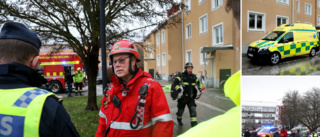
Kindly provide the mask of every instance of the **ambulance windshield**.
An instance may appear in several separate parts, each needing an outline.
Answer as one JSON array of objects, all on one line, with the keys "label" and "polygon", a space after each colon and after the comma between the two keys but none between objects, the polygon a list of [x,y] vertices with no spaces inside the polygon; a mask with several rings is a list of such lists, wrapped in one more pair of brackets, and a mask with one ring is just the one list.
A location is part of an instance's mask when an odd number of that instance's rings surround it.
[{"label": "ambulance windshield", "polygon": [[276,41],[284,32],[285,31],[274,31],[265,36],[262,40]]}]

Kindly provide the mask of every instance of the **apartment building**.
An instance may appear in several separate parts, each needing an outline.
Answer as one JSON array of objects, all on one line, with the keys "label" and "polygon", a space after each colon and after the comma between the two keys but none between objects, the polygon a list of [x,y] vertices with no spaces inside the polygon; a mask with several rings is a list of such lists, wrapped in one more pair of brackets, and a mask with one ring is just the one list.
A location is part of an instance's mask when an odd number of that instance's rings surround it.
[{"label": "apartment building", "polygon": [[242,101],[242,127],[243,129],[248,128],[248,129],[257,128],[262,126],[271,125],[276,126],[277,124],[277,117],[278,107],[276,102],[264,102],[246,101]]},{"label": "apartment building", "polygon": [[[236,38],[232,12],[226,12],[225,8],[227,0],[185,0],[183,1],[186,6],[183,11],[179,10],[170,15],[168,20],[157,27],[145,37],[144,44],[149,50],[145,54],[145,61],[144,65],[145,71],[147,71],[161,74],[161,79],[168,79],[169,75],[178,71],[184,71],[184,65],[188,62],[192,62],[194,66],[193,73],[199,76],[202,74],[207,76],[207,86],[218,88],[221,81],[225,80],[240,69],[240,46],[235,44]],[[168,27],[169,22],[173,22],[181,18],[181,21],[172,27]],[[175,6],[174,9],[178,9]],[[152,50],[155,52],[150,52]]]},{"label": "apartment building", "polygon": [[320,0],[243,0],[242,3],[242,53],[246,53],[248,48],[249,44],[261,38],[267,34],[271,32],[278,26],[282,24],[302,23],[306,23],[311,24],[314,26],[320,25]]}]

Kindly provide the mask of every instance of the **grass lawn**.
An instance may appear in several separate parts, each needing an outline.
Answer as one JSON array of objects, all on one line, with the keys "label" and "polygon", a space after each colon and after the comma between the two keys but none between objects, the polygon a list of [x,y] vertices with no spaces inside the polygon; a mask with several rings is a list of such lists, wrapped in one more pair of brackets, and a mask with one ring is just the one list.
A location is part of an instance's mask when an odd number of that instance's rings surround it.
[{"label": "grass lawn", "polygon": [[[87,97],[71,97],[67,98],[63,98],[63,104],[70,116],[72,121],[81,137],[94,137],[95,133],[96,133],[99,122],[99,111],[90,111],[84,110],[86,106],[87,102]],[[100,109],[101,104],[101,100],[102,96],[98,96],[97,99],[97,104]]]}]

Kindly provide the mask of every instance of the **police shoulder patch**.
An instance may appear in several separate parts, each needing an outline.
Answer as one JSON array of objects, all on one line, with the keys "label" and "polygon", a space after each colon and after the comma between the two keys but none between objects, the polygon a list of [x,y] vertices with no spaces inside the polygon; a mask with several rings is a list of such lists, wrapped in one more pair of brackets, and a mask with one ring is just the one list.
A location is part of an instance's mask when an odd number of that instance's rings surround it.
[{"label": "police shoulder patch", "polygon": [[55,98],[58,102],[62,102],[63,101],[60,97],[56,95],[52,95],[51,97]]}]

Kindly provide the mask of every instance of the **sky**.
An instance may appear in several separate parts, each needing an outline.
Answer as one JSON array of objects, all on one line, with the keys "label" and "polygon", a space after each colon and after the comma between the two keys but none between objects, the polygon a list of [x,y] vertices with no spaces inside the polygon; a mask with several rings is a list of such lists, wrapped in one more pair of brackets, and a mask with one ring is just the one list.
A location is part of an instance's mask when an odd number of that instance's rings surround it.
[{"label": "sky", "polygon": [[314,87],[320,88],[320,77],[318,76],[280,76],[282,77],[276,76],[242,76],[242,88],[241,93],[242,101],[255,101],[276,102],[281,102],[282,97],[284,96],[286,92],[294,90],[298,90],[299,93],[303,93],[313,88]]}]

